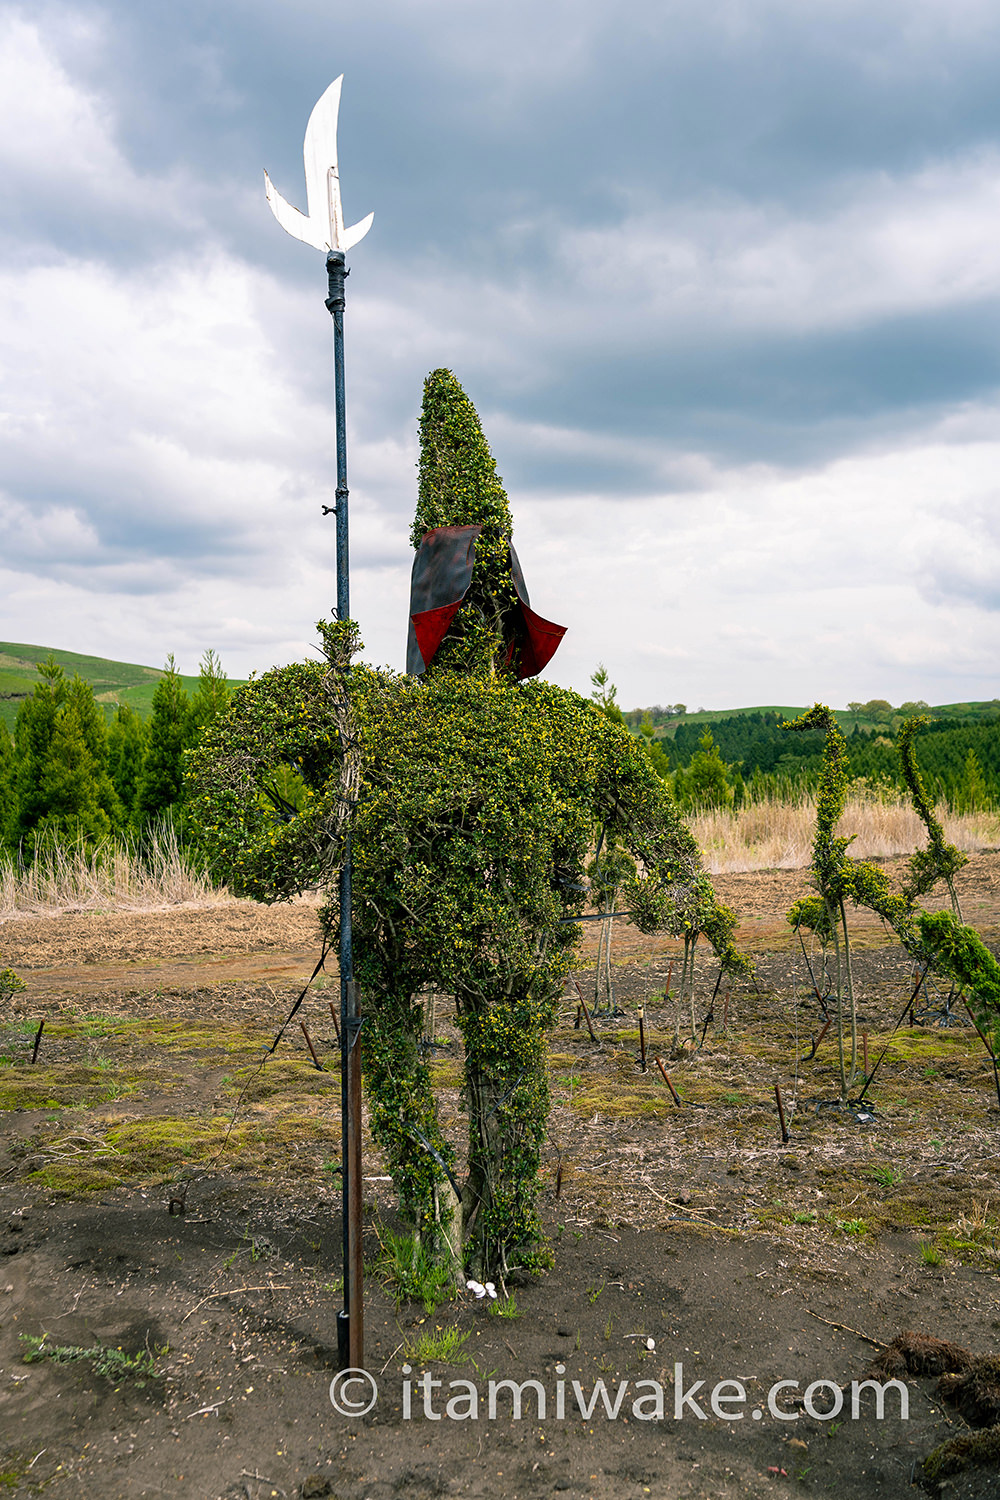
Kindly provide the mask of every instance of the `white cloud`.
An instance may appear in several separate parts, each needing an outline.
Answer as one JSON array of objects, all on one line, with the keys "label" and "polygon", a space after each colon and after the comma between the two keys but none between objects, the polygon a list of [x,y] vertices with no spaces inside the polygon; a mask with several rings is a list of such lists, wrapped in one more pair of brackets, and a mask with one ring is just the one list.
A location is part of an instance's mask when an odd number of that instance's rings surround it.
[{"label": "white cloud", "polygon": [[[402,666],[420,381],[429,368],[450,364],[478,403],[502,473],[523,476],[512,490],[518,545],[535,607],[571,627],[553,675],[584,690],[598,659],[608,664],[625,703],[944,698],[995,695],[1000,535],[994,522],[997,409],[988,393],[970,401],[943,382],[920,431],[895,432],[900,400],[883,390],[879,410],[827,437],[837,414],[787,388],[769,405],[755,366],[759,352],[915,316],[979,307],[999,294],[1000,145],[973,136],[924,153],[920,164],[836,167],[808,193],[782,198],[710,181],[669,198],[662,176],[630,173],[616,223],[592,227],[605,177],[542,212],[529,192],[492,227],[470,210],[489,247],[471,243],[465,221],[452,253],[411,243],[371,242],[349,289],[353,598],[370,659]],[[213,155],[145,171],[113,89],[82,84],[54,26],[11,11],[0,17],[0,158],[10,201],[25,218],[23,245],[1,273],[0,581],[12,635],[155,663],[173,649],[188,671],[211,644],[235,674],[303,654],[333,595],[334,524],[319,515],[334,486],[329,324],[322,306],[322,260],[289,243],[286,272],[261,269],[259,243],[228,250],[205,205],[247,204],[260,183],[227,178]],[[602,129],[629,112],[628,77],[600,64],[611,6],[534,8],[530,58],[503,42],[526,11],[493,16],[443,0],[429,6],[382,6],[412,22],[461,99],[480,88],[492,130],[521,138],[545,120],[550,80],[585,120],[602,87]],[[702,7],[640,8],[631,33],[662,47],[675,20],[693,57],[722,37],[739,49],[802,9],[781,4],[725,6],[696,34]],[[963,21],[931,1],[880,9],[884,25],[909,16],[908,61],[944,26],[968,38],[989,24],[989,11],[970,5]],[[493,203],[490,161],[472,162],[455,135],[456,223],[472,201]],[[656,361],[685,342],[706,352],[697,393],[682,369],[661,380]],[[723,458],[722,422],[740,423],[767,464]],[[215,55],[234,133],[249,128],[222,49]],[[101,24],[64,11],[80,49],[105,47]],[[627,125],[647,154],[654,123],[647,113]],[[288,131],[297,138],[310,100],[288,109]],[[744,389],[716,395],[738,359]],[[782,424],[804,436],[800,448],[782,447]],[[838,19],[838,3],[823,1],[824,25]],[[647,411],[627,430],[637,395]]]},{"label": "white cloud", "polygon": [[556,253],[575,295],[592,296],[614,287],[645,318],[732,325],[778,332],[838,328],[996,297],[1000,291],[1000,263],[995,250],[1000,231],[1000,149],[976,148],[958,159],[940,159],[908,174],[869,173],[837,185],[835,203],[796,213],[781,203],[753,201],[708,192],[696,202],[635,206],[611,229],[560,228],[556,234]]},{"label": "white cloud", "polygon": [[608,664],[625,703],[696,701],[719,707],[759,702],[834,702],[885,694],[895,701],[993,695],[1000,638],[1000,617],[985,590],[999,539],[995,528],[983,549],[963,520],[974,496],[986,507],[995,485],[1000,444],[956,446],[933,441],[847,459],[796,477],[732,471],[708,491],[639,501],[537,501],[521,508],[519,542],[534,606],[572,628],[551,670],[558,679],[583,691],[598,659]]}]

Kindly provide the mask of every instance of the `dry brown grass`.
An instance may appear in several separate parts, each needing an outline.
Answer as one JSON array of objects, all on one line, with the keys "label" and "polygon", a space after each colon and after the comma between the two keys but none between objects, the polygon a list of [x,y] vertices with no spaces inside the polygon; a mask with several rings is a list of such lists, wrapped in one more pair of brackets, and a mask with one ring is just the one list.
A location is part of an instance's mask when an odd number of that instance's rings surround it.
[{"label": "dry brown grass", "polygon": [[[809,863],[815,823],[815,800],[805,796],[796,802],[768,801],[746,805],[738,810],[705,811],[691,815],[687,820],[711,873],[806,867]],[[924,827],[908,802],[855,797],[849,799],[838,829],[842,836],[856,835],[849,852],[856,858],[887,857],[909,854],[926,843]],[[1000,844],[1000,815],[994,812],[954,814],[939,806],[937,812],[949,840],[968,853]]]},{"label": "dry brown grass", "polygon": [[22,870],[8,860],[0,861],[0,918],[84,911],[148,911],[181,905],[214,905],[232,900],[225,888],[215,887],[199,863],[179,846],[174,828],[170,824],[157,827],[138,846],[108,840],[93,848],[52,844],[40,853],[30,867]]}]

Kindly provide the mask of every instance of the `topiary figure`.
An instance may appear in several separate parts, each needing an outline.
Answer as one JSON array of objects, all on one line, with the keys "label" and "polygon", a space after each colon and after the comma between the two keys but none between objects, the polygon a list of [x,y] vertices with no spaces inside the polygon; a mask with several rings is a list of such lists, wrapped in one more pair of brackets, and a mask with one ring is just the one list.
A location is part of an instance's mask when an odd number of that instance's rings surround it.
[{"label": "topiary figure", "polygon": [[897,742],[902,774],[914,808],[927,830],[928,842],[925,849],[915,851],[910,860],[910,876],[903,890],[908,900],[913,900],[930,892],[939,879],[943,879],[948,890],[954,913],[960,923],[963,919],[960,904],[953,878],[958,870],[968,863],[968,857],[947,841],[923,782],[914,752],[913,739],[919,727],[930,722],[926,714],[909,717],[900,727]]},{"label": "topiary figure", "polygon": [[[929,832],[929,847],[910,858],[910,877],[902,893],[894,892],[885,873],[870,861],[849,859],[846,852],[851,840],[835,833],[846,802],[848,763],[845,740],[828,706],[819,704],[785,727],[794,730],[821,728],[824,733],[823,769],[818,797],[811,876],[820,896],[796,903],[787,916],[793,927],[808,926],[833,944],[837,995],[838,1042],[842,1096],[846,1097],[857,1076],[857,1030],[845,902],[874,911],[892,928],[904,948],[913,958],[954,983],[967,1000],[983,1032],[992,1033],[1000,1046],[1000,965],[972,928],[962,923],[959,914],[918,912],[914,900],[944,877],[957,907],[952,877],[965,861],[959,851],[947,843],[927,798],[912,752],[912,735],[920,720],[908,720],[901,753],[904,775],[916,809]],[[851,1040],[849,1060],[845,1052],[845,999],[850,1018]]]},{"label": "topiary figure", "polygon": [[[354,958],[365,1018],[361,1035],[372,1130],[422,1247],[464,1263],[480,1280],[537,1263],[545,1248],[535,1202],[549,1104],[545,1045],[579,937],[586,862],[601,830],[630,860],[625,896],[642,931],[668,929],[691,900],[725,967],[741,973],[749,967],[731,944],[734,917],[715,902],[695,844],[664,787],[628,730],[575,693],[529,678],[537,660],[539,617],[530,612],[510,543],[509,509],[472,407],[449,372],[437,371],[428,379],[422,423],[421,489],[414,538],[427,557],[427,531],[477,530],[463,591],[436,608],[448,614],[435,644],[425,632],[419,648],[419,675],[401,676],[354,662],[353,626],[320,624],[326,662],[273,671],[235,694],[230,713],[210,726],[190,759],[191,811],[232,889],[271,901],[319,882],[330,895],[320,917],[328,938],[338,927],[335,873],[352,807]],[[455,1179],[455,1156],[440,1127],[428,1069],[420,1049],[423,989],[452,995],[464,1047],[469,1140],[466,1180]]]}]

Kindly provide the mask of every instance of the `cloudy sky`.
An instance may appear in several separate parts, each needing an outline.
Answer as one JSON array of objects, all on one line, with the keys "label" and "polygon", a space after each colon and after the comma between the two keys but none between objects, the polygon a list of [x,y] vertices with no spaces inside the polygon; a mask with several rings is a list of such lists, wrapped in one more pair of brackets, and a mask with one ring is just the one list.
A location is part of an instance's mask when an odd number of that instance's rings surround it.
[{"label": "cloudy sky", "polygon": [[347,221],[375,212],[374,229],[349,257],[347,336],[353,604],[371,660],[403,667],[420,386],[430,368],[450,366],[475,402],[515,508],[515,538],[536,609],[570,628],[548,675],[583,691],[598,660],[606,663],[625,706],[683,701],[690,707],[862,699],[952,701],[1000,694],[1000,8],[984,0],[398,0],[119,0],[82,4],[0,5],[0,162],[4,187],[0,271],[0,633],[5,638],[159,665],[170,650],[186,672],[211,645],[234,676],[304,655],[334,596],[334,527],[319,511],[333,490],[331,339],[322,254],[284,235],[264,203],[262,169],[303,209],[302,138],[311,106],[336,74],[345,73],[339,142]]}]

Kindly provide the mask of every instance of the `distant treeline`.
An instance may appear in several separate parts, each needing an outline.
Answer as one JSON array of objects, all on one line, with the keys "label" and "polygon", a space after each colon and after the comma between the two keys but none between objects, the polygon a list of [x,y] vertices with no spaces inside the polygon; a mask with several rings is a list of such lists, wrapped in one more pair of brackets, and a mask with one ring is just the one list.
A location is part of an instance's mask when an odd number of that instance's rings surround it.
[{"label": "distant treeline", "polygon": [[[788,733],[777,713],[765,712],[731,716],[706,723],[678,723],[673,737],[654,738],[648,720],[639,730],[661,775],[670,779],[680,802],[718,801],[723,769],[731,800],[793,796],[816,787],[822,767],[823,736],[815,732]],[[989,719],[970,713],[969,720],[956,722],[955,716],[931,721],[919,731],[914,741],[917,759],[929,793],[955,810],[973,810],[1000,805],[1000,713]],[[876,788],[904,790],[895,743],[898,714],[887,723],[865,730],[858,724],[846,735],[851,774]]]},{"label": "distant treeline", "polygon": [[202,659],[197,689],[189,696],[171,657],[155,688],[150,715],[144,720],[129,704],[120,704],[109,725],[90,683],[78,676],[70,677],[53,658],[38,664],[40,679],[18,709],[13,737],[0,720],[0,853],[29,862],[38,848],[52,841],[93,843],[113,835],[141,835],[150,825],[168,817],[183,825],[183,757],[202,731],[228,703],[231,688],[214,652],[209,650]]}]

